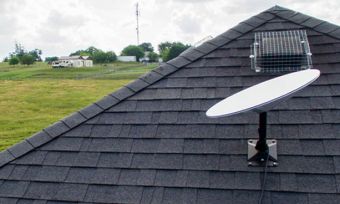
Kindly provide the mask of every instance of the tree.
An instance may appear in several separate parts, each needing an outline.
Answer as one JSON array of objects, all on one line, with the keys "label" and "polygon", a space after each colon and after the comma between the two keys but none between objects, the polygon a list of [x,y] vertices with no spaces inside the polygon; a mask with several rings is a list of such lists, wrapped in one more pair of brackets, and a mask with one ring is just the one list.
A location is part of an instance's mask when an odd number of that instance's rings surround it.
[{"label": "tree", "polygon": [[[29,52],[25,50],[23,46],[19,43],[15,43],[15,51],[12,53],[10,53],[10,57],[11,59],[13,58],[17,58],[21,64],[29,65],[34,63],[36,61],[41,61],[41,57],[42,51],[39,49],[35,49]],[[14,64],[15,62],[17,60],[13,59]]]},{"label": "tree", "polygon": [[165,51],[170,49],[173,43],[166,41],[167,42],[163,42],[158,45],[158,49],[159,53],[163,53]]},{"label": "tree", "polygon": [[122,51],[121,55],[124,56],[136,56],[137,61],[139,61],[140,58],[144,57],[144,53],[141,47],[133,45],[128,45],[130,46],[125,47]]},{"label": "tree", "polygon": [[3,62],[8,62],[9,58],[8,60],[8,57],[5,57],[3,60]]},{"label": "tree", "polygon": [[158,46],[160,54],[163,60],[164,61],[168,61],[176,57],[182,53],[182,52],[190,47],[190,45],[186,45],[180,42],[162,42],[164,43],[160,43]]},{"label": "tree", "polygon": [[154,49],[151,43],[147,42],[145,42],[139,45],[139,47],[141,47],[144,52],[153,52],[154,50]]},{"label": "tree", "polygon": [[173,43],[173,44],[169,50],[169,51],[166,57],[165,61],[168,61],[178,56],[184,51],[190,47],[190,45],[184,45],[184,44],[180,42],[177,42]]},{"label": "tree", "polygon": [[26,65],[30,65],[34,63],[35,61],[35,56],[34,56],[30,54],[26,53],[22,56],[20,57],[22,58],[19,58],[21,64]]},{"label": "tree", "polygon": [[31,51],[30,50],[29,54],[34,57],[35,61],[42,61],[41,57],[42,53],[43,52],[39,49],[35,49]]},{"label": "tree", "polygon": [[150,63],[151,62],[158,62],[159,57],[157,53],[153,52],[150,52],[148,55]]},{"label": "tree", "polygon": [[57,61],[59,58],[55,56],[51,57],[46,57],[45,59],[45,63],[46,61],[49,65],[50,64],[54,61]]},{"label": "tree", "polygon": [[117,54],[116,56],[115,52],[111,51],[107,51],[109,52],[106,52],[107,58],[107,62],[113,62],[117,60]]},{"label": "tree", "polygon": [[94,63],[108,63],[116,61],[117,57],[115,53],[112,51],[105,52],[93,46],[90,46],[90,47],[84,50],[79,50],[75,52],[70,54],[70,56],[90,56],[92,59]]},{"label": "tree", "polygon": [[11,57],[9,60],[9,65],[17,65],[19,63],[19,59],[16,57]]}]

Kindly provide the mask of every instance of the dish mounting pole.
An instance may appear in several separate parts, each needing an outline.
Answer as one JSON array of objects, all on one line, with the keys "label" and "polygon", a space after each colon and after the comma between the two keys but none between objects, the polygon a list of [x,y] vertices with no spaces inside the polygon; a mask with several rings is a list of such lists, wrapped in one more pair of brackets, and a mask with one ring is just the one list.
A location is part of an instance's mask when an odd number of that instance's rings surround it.
[{"label": "dish mounting pole", "polygon": [[259,115],[259,122],[258,133],[259,137],[257,141],[253,139],[248,140],[248,165],[251,166],[263,166],[267,164],[269,166],[276,166],[278,165],[277,160],[277,144],[276,140],[273,139],[267,140],[267,112],[260,112]]}]

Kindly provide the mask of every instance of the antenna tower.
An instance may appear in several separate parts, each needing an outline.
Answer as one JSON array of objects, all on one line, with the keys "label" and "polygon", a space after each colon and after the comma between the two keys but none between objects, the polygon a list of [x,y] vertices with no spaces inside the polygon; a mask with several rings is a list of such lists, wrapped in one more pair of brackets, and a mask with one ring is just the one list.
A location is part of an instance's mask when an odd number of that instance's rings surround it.
[{"label": "antenna tower", "polygon": [[140,16],[139,11],[139,6],[137,1],[136,6],[136,18],[137,24],[136,28],[137,36],[137,45],[139,45],[139,14]]}]

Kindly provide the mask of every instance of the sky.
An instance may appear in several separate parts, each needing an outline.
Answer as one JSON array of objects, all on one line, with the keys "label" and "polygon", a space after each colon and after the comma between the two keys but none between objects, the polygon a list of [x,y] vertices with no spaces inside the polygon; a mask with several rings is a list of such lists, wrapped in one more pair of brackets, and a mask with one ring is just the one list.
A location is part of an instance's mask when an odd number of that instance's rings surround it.
[{"label": "sky", "polygon": [[160,42],[169,41],[180,41],[187,44],[194,44],[201,40],[210,36],[214,37],[243,21],[273,6],[278,5],[340,25],[340,0],[238,0],[120,0],[0,0],[0,59],[6,57],[9,53],[14,51],[15,42],[22,44],[28,51],[37,48],[43,50],[43,56],[64,56],[80,49],[85,49],[90,46],[94,46],[105,51],[114,51],[118,56],[123,48],[131,44],[137,44],[135,6],[139,1],[140,13],[140,42],[151,42],[155,48]]}]

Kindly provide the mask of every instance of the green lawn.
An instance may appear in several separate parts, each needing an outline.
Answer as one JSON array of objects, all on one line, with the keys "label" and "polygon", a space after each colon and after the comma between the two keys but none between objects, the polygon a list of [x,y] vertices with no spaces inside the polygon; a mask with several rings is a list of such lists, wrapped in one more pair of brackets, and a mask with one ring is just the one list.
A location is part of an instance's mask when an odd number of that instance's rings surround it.
[{"label": "green lawn", "polygon": [[0,62],[0,151],[31,135],[39,130],[77,110],[78,110],[110,93],[155,67],[157,65],[150,65],[146,66],[135,63],[118,63],[107,65],[96,66],[92,68],[71,68],[53,69],[42,63],[36,64],[28,67],[22,66],[12,67]]}]

